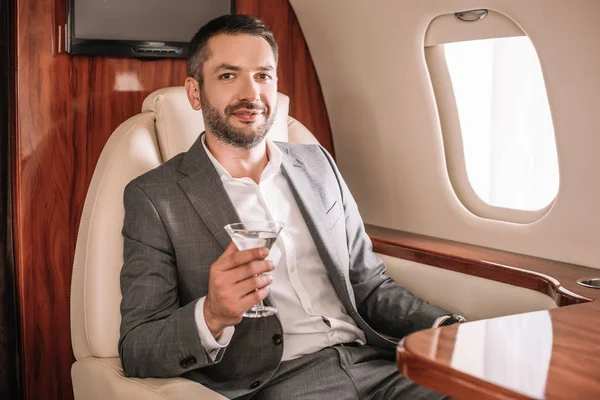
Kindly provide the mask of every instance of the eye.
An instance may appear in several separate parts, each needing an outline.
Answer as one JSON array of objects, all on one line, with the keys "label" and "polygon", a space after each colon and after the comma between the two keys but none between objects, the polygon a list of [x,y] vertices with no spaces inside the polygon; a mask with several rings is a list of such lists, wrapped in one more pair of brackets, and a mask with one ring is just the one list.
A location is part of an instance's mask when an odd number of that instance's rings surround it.
[{"label": "eye", "polygon": [[223,73],[225,74],[221,74],[219,77],[220,80],[230,80],[234,78],[236,76],[232,73]]},{"label": "eye", "polygon": [[259,73],[258,75],[257,73],[257,78],[261,80],[270,80],[272,79],[271,75],[270,75],[266,73]]}]

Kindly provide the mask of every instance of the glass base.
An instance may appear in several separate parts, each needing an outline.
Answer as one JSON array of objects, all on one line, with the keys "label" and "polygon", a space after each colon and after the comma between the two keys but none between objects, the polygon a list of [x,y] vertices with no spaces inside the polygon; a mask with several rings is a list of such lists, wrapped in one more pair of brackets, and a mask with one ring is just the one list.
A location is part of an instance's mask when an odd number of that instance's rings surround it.
[{"label": "glass base", "polygon": [[249,318],[256,318],[267,317],[273,315],[277,313],[277,309],[274,307],[268,306],[264,306],[260,307],[254,306],[254,307],[244,313],[243,316]]}]

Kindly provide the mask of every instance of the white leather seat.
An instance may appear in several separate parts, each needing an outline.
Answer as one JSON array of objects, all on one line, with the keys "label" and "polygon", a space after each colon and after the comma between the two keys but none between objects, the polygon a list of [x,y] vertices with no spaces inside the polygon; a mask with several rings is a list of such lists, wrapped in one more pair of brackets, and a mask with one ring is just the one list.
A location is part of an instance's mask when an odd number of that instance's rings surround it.
[{"label": "white leather seat", "polygon": [[[123,194],[125,186],[134,178],[160,165],[177,154],[188,150],[204,128],[201,112],[194,111],[189,104],[183,86],[157,90],[145,99],[141,113],[127,120],[115,130],[104,147],[93,175],[84,206],[77,239],[71,289],[71,339],[76,362],[72,366],[72,379],[75,398],[79,400],[102,399],[152,400],[157,399],[224,399],[224,397],[195,382],[182,378],[161,379],[150,378],[142,379],[125,377],[117,348],[119,335],[121,294],[119,276],[123,261],[123,240],[121,232],[124,217]],[[289,100],[287,96],[279,94],[277,118],[268,136],[274,140],[308,143],[319,143],[301,123],[288,116]]]}]

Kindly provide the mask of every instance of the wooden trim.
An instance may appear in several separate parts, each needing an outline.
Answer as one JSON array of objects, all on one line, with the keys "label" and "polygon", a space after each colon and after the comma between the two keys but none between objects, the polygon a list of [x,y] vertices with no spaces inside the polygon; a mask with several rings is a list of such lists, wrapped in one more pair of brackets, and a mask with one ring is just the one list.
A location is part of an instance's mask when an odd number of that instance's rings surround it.
[{"label": "wooden trim", "polygon": [[[473,348],[457,347],[457,335],[466,334],[477,342],[485,342],[485,346],[491,348],[505,348],[515,343],[507,344],[506,340],[511,340],[511,336],[491,335],[479,326],[489,321],[477,321],[461,326],[457,325],[420,331],[409,335],[397,347],[397,365],[400,371],[411,380],[457,399],[518,399],[529,398],[520,393],[524,386],[514,376],[528,376],[533,371],[541,371],[537,379],[543,378],[544,398],[551,399],[579,399],[596,398],[600,390],[600,370],[596,367],[600,362],[600,353],[595,351],[600,333],[600,302],[589,303],[545,311],[551,319],[551,332],[523,330],[519,334],[527,336],[521,345],[543,337],[551,339],[551,355],[546,359],[538,359],[524,356],[518,363],[512,358],[497,357],[486,362],[493,363],[498,370],[517,369],[516,374],[503,376],[496,375],[494,383],[486,380],[482,369],[477,377],[461,370],[460,360],[457,365],[452,361],[468,358],[473,352]],[[538,322],[539,312],[501,317],[493,320],[493,326],[505,332],[514,331],[516,326],[527,326],[527,319]]]},{"label": "wooden trim", "polygon": [[16,290],[15,267],[13,253],[13,236],[11,174],[13,169],[11,165],[13,158],[14,150],[13,141],[15,129],[15,67],[14,69],[16,44],[15,35],[15,0],[9,0],[0,4],[0,137],[0,392],[5,398],[16,399],[23,398],[20,384],[22,375],[19,367],[20,349]]},{"label": "wooden trim", "polygon": [[[559,306],[573,305],[547,311],[552,321],[552,353],[549,366],[540,364],[538,368],[549,368],[544,393],[548,399],[593,398],[600,389],[600,373],[596,367],[600,361],[598,353],[594,351],[600,332],[600,302],[596,301],[600,296],[600,290],[585,288],[576,284],[576,280],[583,277],[600,276],[600,270],[582,266],[477,246],[369,225],[367,231],[371,237],[374,250],[379,253],[530,289],[539,291],[553,298]],[[407,336],[397,347],[397,365],[402,374],[415,382],[457,399],[525,399],[530,397],[515,391],[519,387],[509,379],[501,386],[499,382],[490,382],[481,377],[470,375],[453,367],[457,329],[457,325],[420,331]],[[506,324],[506,329],[511,329],[510,316],[494,319],[495,326]],[[529,371],[544,360],[529,359],[522,361],[530,365]],[[507,358],[504,369],[516,367]],[[491,344],[491,346],[506,345],[506,343]],[[467,329],[472,325],[467,323],[463,328]],[[477,321],[472,324],[481,323],[486,321]],[[481,340],[491,340],[487,337]]]},{"label": "wooden trim", "polygon": [[488,248],[401,231],[367,224],[366,229],[372,240],[375,252],[420,263],[538,291],[551,297],[560,306],[589,302],[600,298],[600,290],[582,287],[576,283],[576,279],[594,276],[600,277],[600,270],[582,266]]},{"label": "wooden trim", "polygon": [[52,39],[53,47],[52,51],[54,55],[66,53],[66,42],[67,38],[66,35],[67,13],[67,0],[55,0],[53,3],[53,15],[51,35]]}]

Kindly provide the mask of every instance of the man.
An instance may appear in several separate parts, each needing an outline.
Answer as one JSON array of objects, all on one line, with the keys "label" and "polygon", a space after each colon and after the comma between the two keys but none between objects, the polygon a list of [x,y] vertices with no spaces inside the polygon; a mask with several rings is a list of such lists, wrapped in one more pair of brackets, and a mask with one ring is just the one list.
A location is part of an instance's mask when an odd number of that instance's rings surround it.
[{"label": "man", "polygon": [[[183,377],[197,381],[230,398],[303,399],[440,398],[438,394],[405,380],[395,368],[394,342],[411,332],[430,327],[447,317],[448,313],[415,297],[384,274],[385,266],[372,251],[358,209],[332,158],[321,146],[273,143],[265,139],[277,113],[277,46],[271,32],[260,21],[245,15],[227,15],[212,21],[200,29],[191,42],[185,86],[191,107],[202,112],[207,130],[188,151],[130,182],[125,191],[124,262],[121,276],[122,320],[119,350],[126,375],[142,377]],[[281,220],[286,226],[269,254],[266,248],[238,251],[223,228],[228,223],[256,220]],[[262,318],[243,318],[241,314],[262,299],[279,309],[279,315]]]}]

